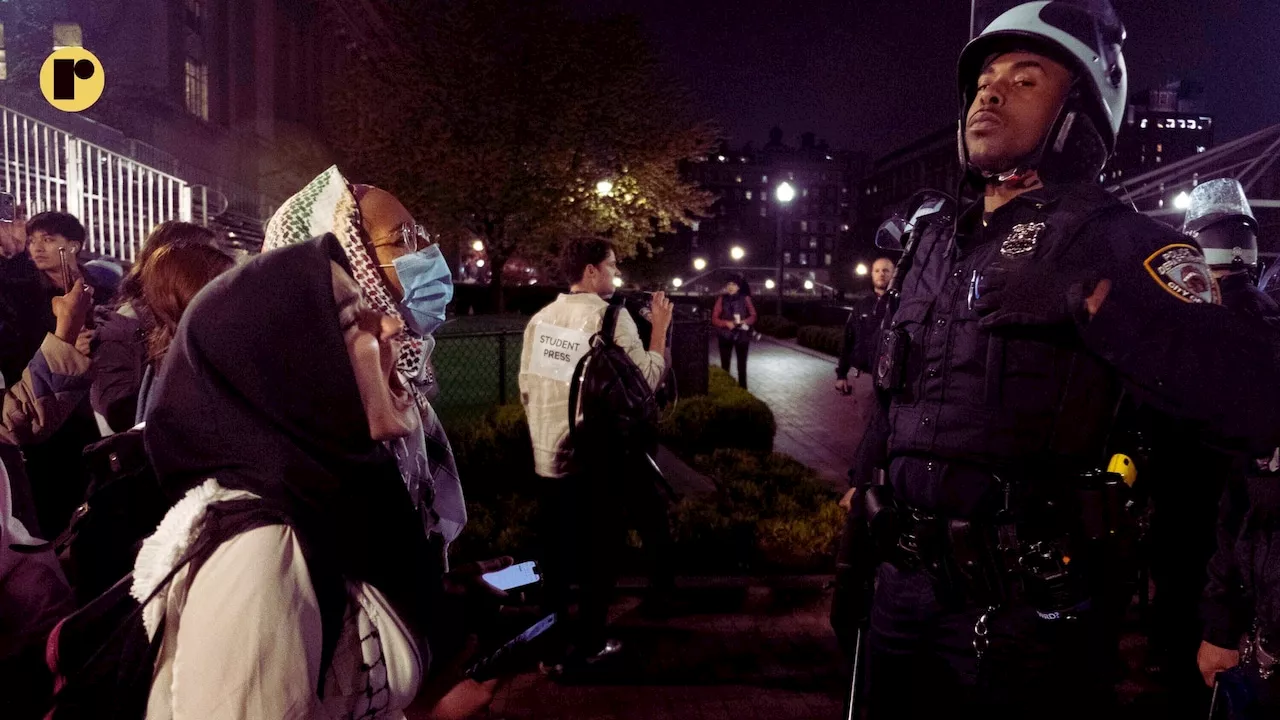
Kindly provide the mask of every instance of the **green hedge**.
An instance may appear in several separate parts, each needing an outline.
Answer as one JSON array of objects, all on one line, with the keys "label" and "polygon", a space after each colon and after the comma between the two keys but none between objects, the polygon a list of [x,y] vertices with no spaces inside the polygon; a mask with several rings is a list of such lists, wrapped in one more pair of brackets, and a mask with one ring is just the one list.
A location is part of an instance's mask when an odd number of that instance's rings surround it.
[{"label": "green hedge", "polygon": [[788,339],[796,337],[798,327],[796,323],[776,315],[760,315],[754,328],[759,332],[781,339]]},{"label": "green hedge", "polygon": [[808,468],[789,456],[736,450],[721,450],[696,458],[693,466],[716,483],[716,494],[683,498],[672,510],[672,521],[680,565],[702,571],[828,571],[832,565],[836,543],[844,521],[844,513],[836,503],[837,495]]},{"label": "green hedge", "polygon": [[[693,573],[728,572],[829,571],[835,541],[844,520],[833,492],[807,467],[787,456],[770,452],[775,428],[772,413],[764,403],[739,387],[729,374],[712,367],[708,395],[681,400],[661,421],[662,442],[716,483],[715,494],[686,497],[670,509],[679,572]],[[509,553],[519,558],[530,557],[536,542],[537,494],[541,481],[534,472],[527,422],[520,405],[507,405],[493,409],[479,421],[449,431],[467,499],[469,523],[450,551],[457,562]],[[627,572],[640,556],[633,550],[622,561]]]},{"label": "green hedge", "polygon": [[812,326],[803,326],[798,329],[796,338],[799,345],[838,357],[840,353],[844,335],[844,327]]},{"label": "green hedge", "polygon": [[725,448],[737,448],[761,452],[771,452],[776,426],[772,412],[765,403],[738,386],[731,375],[718,367],[710,368],[708,395],[681,399],[663,418],[660,427],[661,441],[675,452],[687,458]]}]

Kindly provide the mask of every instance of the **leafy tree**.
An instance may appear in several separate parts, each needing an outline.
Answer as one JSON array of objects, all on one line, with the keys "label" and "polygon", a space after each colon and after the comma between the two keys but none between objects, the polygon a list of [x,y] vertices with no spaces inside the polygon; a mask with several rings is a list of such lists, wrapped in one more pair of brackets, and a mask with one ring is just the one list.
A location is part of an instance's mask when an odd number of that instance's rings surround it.
[{"label": "leafy tree", "polygon": [[651,249],[651,238],[704,215],[713,197],[678,176],[679,161],[705,153],[715,140],[714,127],[689,118],[687,96],[663,73],[637,22],[627,17],[578,20],[554,0],[448,0],[426,8],[408,1],[394,22],[408,40],[394,66],[374,68],[351,64],[328,113],[331,141],[354,178],[390,189],[454,248],[482,239],[490,260],[496,306],[502,308],[501,269],[512,256],[538,263],[555,251],[557,240],[573,233],[598,233],[612,237],[622,258]]}]

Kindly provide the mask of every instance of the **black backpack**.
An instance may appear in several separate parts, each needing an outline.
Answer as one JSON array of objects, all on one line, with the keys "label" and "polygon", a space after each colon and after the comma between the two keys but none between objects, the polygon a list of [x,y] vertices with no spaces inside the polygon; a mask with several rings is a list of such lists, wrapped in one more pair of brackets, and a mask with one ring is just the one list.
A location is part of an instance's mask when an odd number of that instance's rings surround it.
[{"label": "black backpack", "polygon": [[617,319],[622,307],[612,303],[606,310],[600,331],[591,338],[590,348],[576,366],[570,388],[569,411],[570,434],[575,461],[588,464],[620,454],[655,454],[658,442],[658,406],[653,390],[638,367],[615,341]]}]

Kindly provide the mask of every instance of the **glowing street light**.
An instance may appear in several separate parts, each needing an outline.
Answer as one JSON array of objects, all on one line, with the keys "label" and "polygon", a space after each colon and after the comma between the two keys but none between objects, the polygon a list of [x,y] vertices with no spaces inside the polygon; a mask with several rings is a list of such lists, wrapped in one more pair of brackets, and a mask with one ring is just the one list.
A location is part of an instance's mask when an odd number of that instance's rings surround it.
[{"label": "glowing street light", "polygon": [[612,283],[615,288],[621,288],[623,285],[623,279],[620,277],[613,277]]},{"label": "glowing street light", "polygon": [[707,267],[707,263],[706,259],[700,257],[693,260],[693,268],[697,271],[703,271]]},{"label": "glowing street light", "polygon": [[813,290],[815,286],[813,280],[804,280],[804,289],[809,291]]},{"label": "glowing street light", "polygon": [[867,265],[864,263],[859,263],[855,269],[855,273],[859,276],[866,276],[869,271]]},{"label": "glowing street light", "polygon": [[1189,195],[1186,191],[1182,191],[1173,200],[1174,207],[1179,210],[1186,210],[1190,208],[1191,203],[1191,199]]},{"label": "glowing street light", "polygon": [[481,268],[485,267],[485,260],[481,259],[480,259],[476,261],[476,267]]},{"label": "glowing street light", "polygon": [[485,248],[483,241],[479,240],[473,241],[472,247],[475,252],[483,252]]},{"label": "glowing street light", "polygon": [[788,203],[794,199],[795,195],[795,188],[789,183],[784,181],[777,186],[775,193],[777,200],[783,203]]},{"label": "glowing street light", "polygon": [[771,278],[766,279],[764,284],[765,288],[770,290],[775,289],[776,285],[775,281]]},{"label": "glowing street light", "polygon": [[596,191],[599,196],[604,197],[611,196],[614,186],[614,184],[608,179],[599,181],[596,185]]},{"label": "glowing street light", "polygon": [[671,283],[674,288],[680,288],[683,284],[683,280],[678,277],[672,279]]},{"label": "glowing street light", "polygon": [[742,260],[745,256],[745,251],[742,247],[738,246],[734,246],[730,251],[730,255],[733,260],[738,261]]},{"label": "glowing street light", "polygon": [[782,236],[783,232],[783,211],[795,197],[796,193],[795,188],[788,182],[784,181],[776,186],[775,196],[779,204],[776,214],[775,254],[776,270],[776,285],[779,289],[777,300],[777,306],[776,313],[780,318],[783,314],[783,294],[782,290],[784,274],[784,261]]}]

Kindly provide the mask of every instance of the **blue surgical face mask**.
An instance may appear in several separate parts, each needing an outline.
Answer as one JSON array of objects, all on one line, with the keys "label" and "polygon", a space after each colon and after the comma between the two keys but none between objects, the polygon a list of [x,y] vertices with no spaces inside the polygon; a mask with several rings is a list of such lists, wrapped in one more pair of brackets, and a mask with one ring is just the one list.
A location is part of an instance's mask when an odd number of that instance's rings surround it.
[{"label": "blue surgical face mask", "polygon": [[421,251],[396,258],[392,264],[404,289],[404,297],[399,306],[406,328],[415,335],[422,337],[429,336],[444,323],[446,316],[446,306],[453,297],[452,274],[438,246],[433,245]]}]

